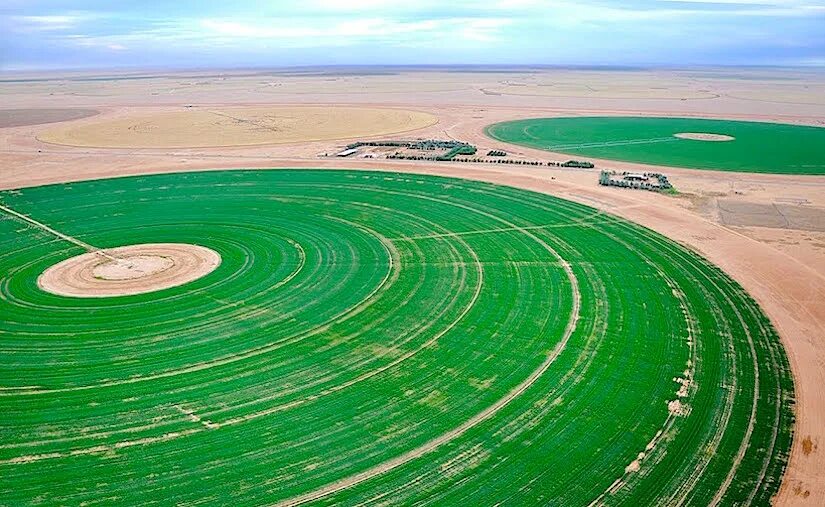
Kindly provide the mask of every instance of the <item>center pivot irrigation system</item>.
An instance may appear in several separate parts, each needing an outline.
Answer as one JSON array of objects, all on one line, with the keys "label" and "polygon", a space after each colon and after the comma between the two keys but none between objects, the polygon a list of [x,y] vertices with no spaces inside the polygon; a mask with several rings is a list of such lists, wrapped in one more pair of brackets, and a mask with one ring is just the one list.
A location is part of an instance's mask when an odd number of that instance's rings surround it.
[{"label": "center pivot irrigation system", "polygon": [[[273,504],[392,502],[442,505],[543,504],[766,504],[778,490],[791,444],[793,385],[786,355],[770,322],[740,286],[699,255],[647,229],[588,207],[524,190],[464,180],[382,172],[281,170],[208,172],[122,178],[0,192],[4,207],[37,222],[0,212],[0,355],[0,435],[0,498],[9,504],[160,503]],[[87,251],[36,224],[102,249],[138,244],[195,243],[220,254],[221,265],[196,281],[150,293],[100,298],[63,297],[40,290],[36,279],[49,267]]]}]

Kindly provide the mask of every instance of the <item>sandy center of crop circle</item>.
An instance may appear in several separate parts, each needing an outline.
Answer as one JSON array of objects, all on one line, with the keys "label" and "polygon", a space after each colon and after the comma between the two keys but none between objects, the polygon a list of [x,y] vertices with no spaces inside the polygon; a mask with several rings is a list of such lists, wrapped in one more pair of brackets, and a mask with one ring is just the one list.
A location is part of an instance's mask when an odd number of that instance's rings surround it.
[{"label": "sandy center of crop circle", "polygon": [[41,289],[57,295],[76,297],[110,297],[146,293],[177,286],[196,280],[215,270],[220,264],[221,258],[215,251],[201,246],[181,243],[154,243],[133,245],[89,252],[60,262],[46,269],[37,280]]},{"label": "sandy center of crop circle", "polygon": [[719,142],[733,141],[735,138],[731,136],[722,134],[706,133],[695,133],[687,132],[685,133],[678,133],[674,134],[674,137],[685,139],[702,141]]},{"label": "sandy center of crop circle", "polygon": [[95,266],[92,270],[93,276],[98,279],[109,280],[127,280],[150,276],[175,266],[174,260],[168,257],[156,255],[137,255],[110,259],[102,263]]}]

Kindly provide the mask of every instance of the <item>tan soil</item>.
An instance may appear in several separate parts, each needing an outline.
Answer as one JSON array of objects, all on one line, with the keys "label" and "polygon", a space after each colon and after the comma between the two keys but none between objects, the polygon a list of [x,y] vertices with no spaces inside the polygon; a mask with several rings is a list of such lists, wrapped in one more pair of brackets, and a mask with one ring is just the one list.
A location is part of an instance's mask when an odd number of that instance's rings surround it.
[{"label": "tan soil", "polygon": [[[790,358],[797,400],[794,445],[776,505],[825,505],[825,453],[818,451],[815,443],[825,441],[825,314],[825,233],[810,225],[819,219],[803,208],[825,208],[825,177],[702,171],[599,160],[595,171],[508,165],[458,164],[321,157],[343,148],[344,142],[318,141],[232,148],[164,149],[147,150],[81,148],[44,144],[35,137],[51,127],[24,126],[0,130],[0,190],[127,175],[228,168],[307,167],[383,170],[453,176],[515,186],[580,202],[642,224],[698,251],[740,283],[758,302],[776,327]],[[191,73],[167,74],[156,79],[103,82],[68,82],[0,83],[6,107],[35,108],[59,100],[67,107],[100,108],[108,118],[124,118],[161,112],[180,112],[185,104],[196,103],[202,108],[271,107],[271,101],[327,107],[332,105],[426,111],[438,117],[438,123],[400,137],[431,137],[463,140],[478,145],[479,151],[503,149],[513,158],[562,162],[570,157],[497,142],[484,135],[484,127],[493,122],[523,118],[580,115],[633,115],[722,118],[825,126],[825,101],[799,100],[825,85],[822,73],[786,70],[777,71],[737,69],[734,75],[722,75],[722,71],[593,72],[558,70],[503,73],[428,72],[381,76],[277,77],[284,87],[260,86],[261,77],[227,74],[220,78],[199,78]],[[665,172],[680,192],[679,197],[597,186],[598,168]],[[577,93],[554,96],[529,96],[489,92],[504,82],[566,85]],[[762,211],[775,204],[789,220],[781,223]],[[723,223],[724,218],[755,225],[736,226]],[[77,125],[96,122],[104,116],[77,121]],[[786,204],[801,207],[791,216]],[[714,98],[690,99],[710,93]]]},{"label": "tan soil", "polygon": [[810,266],[825,266],[825,232],[808,232],[762,227],[736,227],[735,230],[755,240],[769,245],[777,250],[785,253],[794,260]]},{"label": "tan soil", "polygon": [[121,255],[117,258],[109,259],[95,266],[92,270],[93,278],[111,281],[120,280],[129,280],[156,275],[162,271],[169,269],[175,265],[175,261],[168,257],[153,255]]},{"label": "tan soil", "polygon": [[58,127],[40,134],[39,139],[47,143],[89,147],[143,148],[177,148],[260,145],[323,140],[331,140],[394,134],[419,129],[437,123],[436,117],[428,113],[386,108],[313,107],[272,106],[251,108],[190,108],[177,111],[102,119],[80,125],[76,124]]},{"label": "tan soil", "polygon": [[727,226],[762,227],[774,229],[787,229],[797,231],[825,232],[825,208],[782,203],[760,204],[737,200],[718,199],[717,203],[720,221]]},{"label": "tan soil", "polygon": [[484,89],[489,92],[506,95],[516,95],[534,97],[576,98],[583,97],[621,99],[636,99],[640,98],[657,99],[669,99],[692,100],[711,99],[715,97],[714,93],[708,91],[694,90],[684,86],[677,86],[659,89],[637,83],[631,83],[619,87],[608,85],[596,86],[581,84],[554,83],[529,84],[525,83],[509,82],[502,86],[496,86]]},{"label": "tan soil", "polygon": [[22,109],[0,109],[0,128],[13,127],[61,122],[79,119],[99,114],[97,110],[93,109],[67,108],[63,109],[57,108],[24,108]]},{"label": "tan soil", "polygon": [[211,249],[195,245],[171,243],[133,245],[91,252],[67,259],[48,268],[38,279],[38,284],[41,289],[54,294],[73,297],[108,297],[138,294],[156,291],[185,284],[202,277],[216,269],[220,263],[220,256]]},{"label": "tan soil", "polygon": [[674,138],[675,137],[683,139],[703,141],[720,142],[733,141],[735,138],[731,136],[721,134],[705,133],[678,133],[674,134]]}]

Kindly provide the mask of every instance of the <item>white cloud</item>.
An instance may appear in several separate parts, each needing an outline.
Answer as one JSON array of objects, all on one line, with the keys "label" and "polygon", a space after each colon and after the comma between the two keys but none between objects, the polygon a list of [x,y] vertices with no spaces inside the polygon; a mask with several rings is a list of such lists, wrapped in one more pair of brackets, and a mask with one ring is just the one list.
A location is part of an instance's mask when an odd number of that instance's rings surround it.
[{"label": "white cloud", "polygon": [[[692,47],[699,55],[714,54],[725,56],[729,48],[783,47],[792,43],[814,55],[822,46],[815,29],[825,15],[825,0],[454,0],[417,0],[411,3],[394,0],[303,0],[299,2],[276,2],[252,6],[226,5],[203,9],[201,14],[181,17],[177,10],[156,9],[120,11],[114,3],[106,12],[74,10],[48,11],[31,7],[35,3],[19,2],[20,8],[0,16],[0,33],[39,48],[75,49],[90,48],[101,54],[129,51],[128,55],[166,55],[175,53],[212,55],[229,54],[245,55],[302,54],[339,56],[353,60],[374,53],[384,58],[405,54],[412,60],[444,55],[449,59],[502,60],[534,59],[549,62],[556,58],[574,61],[612,52],[627,60],[644,58],[653,53],[689,54]],[[354,57],[347,47],[360,46]]]},{"label": "white cloud", "polygon": [[664,2],[692,3],[701,4],[715,4],[738,5],[761,5],[777,7],[798,6],[812,5],[808,2],[795,0],[658,0]]},{"label": "white cloud", "polygon": [[215,35],[238,38],[281,39],[310,39],[361,38],[365,39],[380,38],[416,34],[431,34],[446,30],[458,31],[475,40],[491,40],[500,28],[510,23],[509,19],[485,18],[461,18],[429,19],[410,21],[398,21],[379,18],[356,18],[324,26],[317,24],[294,22],[288,26],[275,20],[266,23],[243,21],[230,21],[215,19],[205,19],[200,21],[200,27]]},{"label": "white cloud", "polygon": [[[825,14],[825,2],[813,2],[802,0],[660,0],[660,2],[667,3],[693,4],[692,11],[698,14],[730,15],[735,16],[792,17],[802,17],[813,14]],[[722,10],[712,8],[720,6],[737,6],[741,7]]]},{"label": "white cloud", "polygon": [[398,2],[387,0],[350,0],[346,1],[338,0],[313,0],[311,3],[318,9],[337,11],[352,11],[375,10],[385,10],[397,6]]},{"label": "white cloud", "polygon": [[11,19],[19,29],[31,31],[53,31],[70,29],[76,26],[85,17],[77,15],[26,15],[22,16],[12,16]]}]

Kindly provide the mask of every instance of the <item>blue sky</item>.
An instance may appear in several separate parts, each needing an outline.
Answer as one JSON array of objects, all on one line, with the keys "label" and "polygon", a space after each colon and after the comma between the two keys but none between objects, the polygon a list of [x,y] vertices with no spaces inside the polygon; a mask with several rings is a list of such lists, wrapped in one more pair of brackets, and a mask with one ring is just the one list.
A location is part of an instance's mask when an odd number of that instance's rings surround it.
[{"label": "blue sky", "polygon": [[220,67],[393,64],[693,65],[702,64],[791,65],[825,65],[825,0],[629,0],[624,2],[595,0],[464,0],[450,1],[316,0],[256,2],[179,0],[172,2],[128,1],[33,1],[3,0],[0,6],[0,70],[63,68],[145,67]]}]

